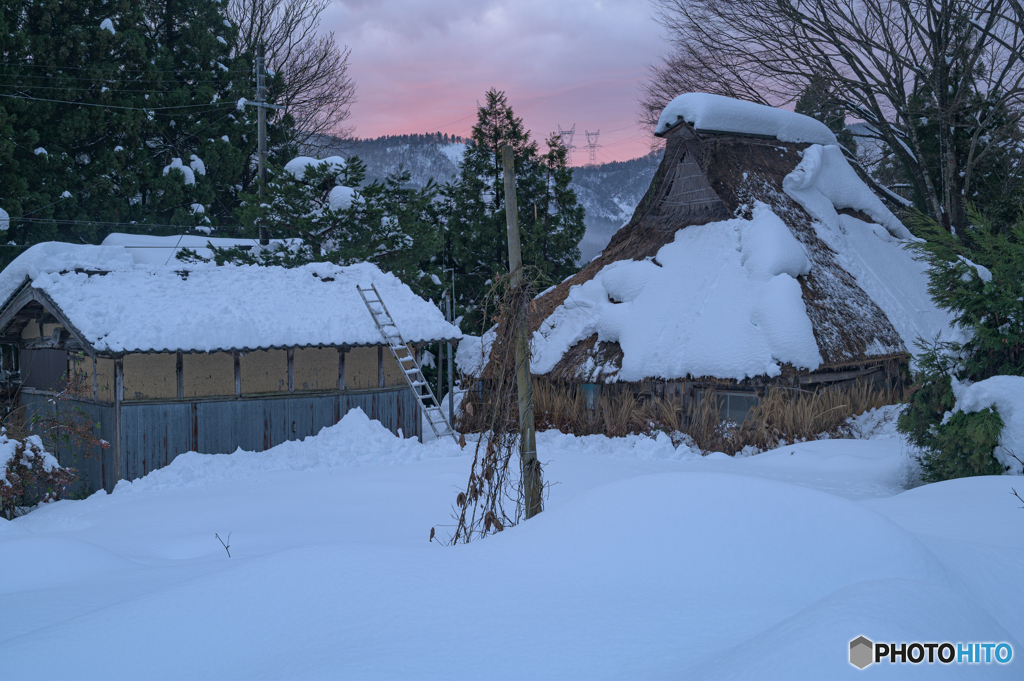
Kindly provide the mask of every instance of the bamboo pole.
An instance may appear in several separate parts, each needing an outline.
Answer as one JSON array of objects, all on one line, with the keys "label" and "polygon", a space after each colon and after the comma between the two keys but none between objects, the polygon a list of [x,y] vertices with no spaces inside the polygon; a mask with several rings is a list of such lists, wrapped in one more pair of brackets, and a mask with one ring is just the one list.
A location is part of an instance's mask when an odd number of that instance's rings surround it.
[{"label": "bamboo pole", "polygon": [[[526,520],[541,512],[543,485],[540,466],[537,458],[531,375],[527,350],[527,331],[525,327],[524,310],[519,310],[515,342],[520,433],[520,448],[521,470]],[[505,145],[502,149],[508,245],[512,289],[518,289],[523,283],[523,270],[518,222],[513,150],[511,146]]]}]

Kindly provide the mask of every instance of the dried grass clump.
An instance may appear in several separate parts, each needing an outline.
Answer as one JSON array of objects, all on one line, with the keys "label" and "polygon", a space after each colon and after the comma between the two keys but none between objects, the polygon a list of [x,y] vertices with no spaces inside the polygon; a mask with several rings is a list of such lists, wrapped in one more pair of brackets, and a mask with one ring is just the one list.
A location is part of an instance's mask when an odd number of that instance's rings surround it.
[{"label": "dried grass clump", "polygon": [[[580,384],[564,384],[534,378],[534,401],[537,429],[555,429],[575,435],[603,434],[613,437],[636,433],[650,434],[658,431],[685,434],[704,452],[720,451],[732,455],[751,445],[762,451],[788,443],[815,439],[852,437],[846,424],[848,418],[874,408],[900,402],[903,389],[883,383],[854,382],[811,391],[782,387],[771,387],[759,395],[759,402],[741,424],[722,420],[719,396],[713,388],[707,389],[702,400],[687,400],[644,393],[639,384],[614,384],[601,386],[601,393],[592,398],[593,408],[588,407],[587,395]],[[479,396],[470,391],[459,429],[480,431],[487,429],[477,415],[488,399],[490,392],[486,387]]]},{"label": "dried grass clump", "polygon": [[884,384],[859,382],[809,391],[775,387],[767,390],[741,424],[722,421],[718,408],[718,399],[713,390],[708,392],[704,400],[689,408],[686,428],[680,429],[691,437],[703,452],[720,451],[732,455],[751,445],[762,451],[789,443],[826,438],[845,438],[853,437],[847,425],[848,419],[871,409],[899,402],[902,395],[901,389]]}]

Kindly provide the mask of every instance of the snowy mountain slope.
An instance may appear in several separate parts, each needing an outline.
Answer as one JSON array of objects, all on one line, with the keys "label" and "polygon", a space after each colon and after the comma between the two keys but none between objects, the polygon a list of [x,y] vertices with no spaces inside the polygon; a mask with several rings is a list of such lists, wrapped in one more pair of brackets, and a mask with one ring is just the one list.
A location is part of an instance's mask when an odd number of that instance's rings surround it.
[{"label": "snowy mountain slope", "polygon": [[[398,439],[356,410],[320,435],[257,454],[185,455],[143,479],[81,501],[60,501],[0,526],[0,581],[5,617],[0,619],[0,652],[6,679],[38,678],[42,658],[48,676],[84,679],[520,679],[838,679],[864,676],[847,661],[848,642],[861,634],[877,641],[1007,641],[1018,655],[1024,638],[1024,598],[1015,587],[1024,558],[1019,505],[1008,493],[1013,480],[998,476],[954,480],[903,491],[913,466],[904,441],[893,435],[891,409],[866,415],[874,439],[809,442],[738,460],[674,447],[668,437],[576,438],[551,431],[538,434],[538,447],[551,487],[544,514],[470,546],[446,547],[427,541],[430,526],[446,537],[454,495],[464,484],[472,453],[446,440],[425,444]],[[876,664],[872,677],[1019,678],[1019,660],[1006,664]],[[230,557],[213,534],[230,543]]]},{"label": "snowy mountain slope", "polygon": [[[646,191],[661,160],[661,150],[636,159],[575,168],[572,186],[585,210],[586,233],[581,243],[581,263],[589,262],[605,247],[613,234],[629,220]],[[385,177],[401,168],[410,171],[410,185],[422,188],[431,178],[440,184],[457,178],[466,141],[444,142],[431,137],[409,135],[330,144],[317,153],[321,156],[336,154],[345,156],[358,155],[367,165],[367,182]]]},{"label": "snowy mountain slope", "polygon": [[390,174],[397,173],[401,169],[410,172],[410,184],[417,187],[425,186],[431,178],[440,185],[457,177],[465,142],[461,138],[449,137],[448,141],[425,135],[403,135],[366,139],[359,139],[331,144],[319,152],[319,156],[337,154],[347,157],[356,154],[367,166],[367,183],[383,179]]},{"label": "snowy mountain slope", "polygon": [[581,263],[587,263],[599,254],[617,230],[629,221],[636,207],[645,194],[660,163],[663,152],[659,150],[645,156],[623,162],[616,162],[575,168],[572,186],[585,210],[586,232],[580,245],[581,253]]}]

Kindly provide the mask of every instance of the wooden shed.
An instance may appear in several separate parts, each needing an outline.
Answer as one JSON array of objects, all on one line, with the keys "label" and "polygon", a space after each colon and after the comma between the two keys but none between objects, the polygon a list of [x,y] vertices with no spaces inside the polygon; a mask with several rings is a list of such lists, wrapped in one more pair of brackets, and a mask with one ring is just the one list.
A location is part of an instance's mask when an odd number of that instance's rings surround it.
[{"label": "wooden shed", "polygon": [[121,247],[40,244],[27,251],[0,274],[0,341],[18,348],[17,398],[26,418],[54,412],[54,395],[64,391],[55,408],[77,410],[98,424],[97,435],[111,444],[108,449],[85,452],[62,447],[56,452],[60,461],[77,469],[88,490],[112,489],[119,479],[134,479],[167,465],[181,452],[224,453],[238,449],[262,451],[287,440],[301,439],[339,421],[348,410],[358,407],[396,433],[409,437],[422,436],[419,406],[355,287],[375,284],[413,352],[423,344],[460,339],[460,334],[431,303],[420,298],[396,278],[367,263],[345,267],[323,264],[293,269],[202,265],[185,269],[139,264]]},{"label": "wooden shed", "polygon": [[[620,391],[697,401],[709,387],[717,390],[723,417],[740,421],[768,386],[804,389],[858,380],[883,380],[897,377],[916,338],[949,329],[949,319],[928,297],[925,269],[904,247],[911,234],[848,164],[832,133],[823,124],[798,114],[709,95],[683,95],[667,109],[655,132],[667,141],[663,160],[631,220],[616,233],[602,253],[574,275],[540,295],[533,303],[532,371],[542,383],[587,395]],[[458,358],[463,371],[478,382],[469,399],[486,400],[492,348],[487,335],[461,344]]]}]

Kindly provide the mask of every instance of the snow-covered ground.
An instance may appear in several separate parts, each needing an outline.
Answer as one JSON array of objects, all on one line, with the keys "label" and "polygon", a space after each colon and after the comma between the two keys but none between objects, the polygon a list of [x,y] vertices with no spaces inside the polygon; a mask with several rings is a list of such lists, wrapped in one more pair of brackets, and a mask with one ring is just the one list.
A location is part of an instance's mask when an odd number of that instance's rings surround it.
[{"label": "snow-covered ground", "polygon": [[[1009,492],[1017,478],[984,476],[912,488],[915,468],[904,441],[893,434],[891,408],[861,417],[856,427],[865,439],[807,442],[746,458],[700,457],[661,438],[575,438],[548,431],[537,439],[550,491],[544,514],[472,545],[449,547],[427,541],[431,526],[447,537],[455,494],[466,482],[471,454],[450,441],[401,441],[356,410],[316,437],[261,453],[180,456],[169,467],[85,500],[56,502],[0,527],[0,674],[1,678],[150,679],[829,679],[857,677],[1021,678],[1024,632],[1024,512]],[[879,664],[860,672],[847,662],[849,641],[862,634],[875,641],[1007,641],[1016,653],[1009,665]],[[230,559],[214,533],[230,541]]]}]

